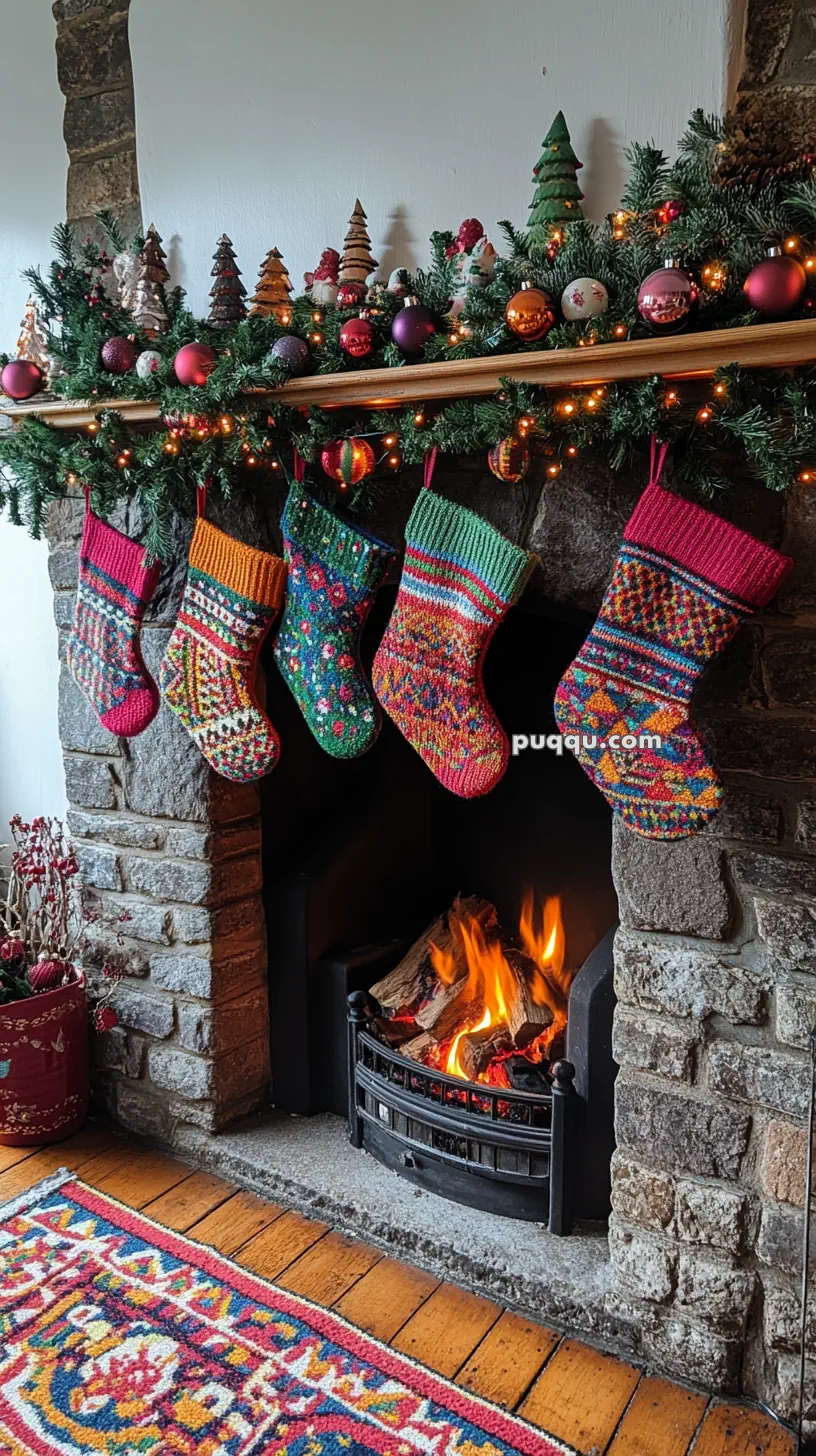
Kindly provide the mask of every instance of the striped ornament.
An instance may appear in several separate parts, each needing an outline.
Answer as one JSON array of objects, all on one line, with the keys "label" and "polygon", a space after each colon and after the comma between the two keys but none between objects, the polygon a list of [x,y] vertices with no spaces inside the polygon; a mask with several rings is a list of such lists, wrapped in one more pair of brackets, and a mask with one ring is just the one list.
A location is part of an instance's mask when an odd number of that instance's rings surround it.
[{"label": "striped ornament", "polygon": [[530,461],[530,453],[528,448],[517,436],[509,435],[501,440],[488,451],[488,463],[493,475],[507,483],[516,483],[523,479],[529,469]]},{"label": "striped ornament", "polygon": [[349,437],[348,439],[333,441],[324,448],[321,454],[321,465],[326,474],[332,479],[346,487],[353,485],[372,473],[375,467],[375,459],[373,451],[368,442],[357,437]]}]

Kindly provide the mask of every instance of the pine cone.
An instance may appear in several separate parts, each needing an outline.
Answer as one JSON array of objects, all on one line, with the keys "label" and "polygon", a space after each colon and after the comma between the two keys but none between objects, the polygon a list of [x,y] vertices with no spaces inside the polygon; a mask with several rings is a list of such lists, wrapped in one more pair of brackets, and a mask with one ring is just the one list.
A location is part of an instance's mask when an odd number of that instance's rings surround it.
[{"label": "pine cone", "polygon": [[810,176],[816,163],[816,153],[794,150],[783,129],[771,133],[767,128],[745,127],[740,120],[733,116],[726,118],[726,135],[725,148],[715,168],[714,184],[722,188],[743,187],[753,190],[763,188],[772,182],[783,178],[789,181],[804,180]]}]

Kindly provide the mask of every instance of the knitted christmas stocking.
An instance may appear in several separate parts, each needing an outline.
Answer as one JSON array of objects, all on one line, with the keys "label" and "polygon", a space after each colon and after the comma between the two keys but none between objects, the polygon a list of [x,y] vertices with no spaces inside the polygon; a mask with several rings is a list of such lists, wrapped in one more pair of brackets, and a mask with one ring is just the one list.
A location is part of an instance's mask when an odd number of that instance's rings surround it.
[{"label": "knitted christmas stocking", "polygon": [[68,646],[68,664],[76,681],[89,700],[103,725],[116,736],[133,736],[143,731],[156,715],[160,700],[157,686],[145,668],[139,644],[139,632],[143,615],[156,587],[161,565],[144,566],[144,548],[96,516],[88,505],[80,551],[79,584],[74,623]]},{"label": "knitted christmas stocking", "polygon": [[177,622],[160,668],[162,694],[216,772],[226,778],[242,783],[262,776],[274,767],[279,755],[279,740],[271,723],[257,702],[253,685],[261,645],[284,599],[286,571],[283,559],[239,543],[199,517],[192,537],[187,579]]},{"label": "knitted christmas stocking", "polygon": [[[680,498],[659,486],[660,461],[626,528],[623,543],[595,626],[556,691],[555,714],[561,733],[586,735],[579,746],[572,747],[583,767],[629,827],[648,837],[668,839],[691,835],[716,813],[722,793],[715,771],[689,721],[689,700],[702,668],[733,637],[743,619],[770,600],[793,563],[783,555],[697,505]],[[662,746],[640,746],[634,741],[642,734],[659,736]],[[634,737],[629,747],[619,741],[625,734]]]},{"label": "knitted christmas stocking", "polygon": [[508,740],[484,695],[481,667],[495,628],[521,593],[535,559],[474,513],[425,489],[420,493],[406,528],[406,556],[396,605],[373,665],[373,687],[380,702],[444,787],[467,799],[489,792],[503,776],[509,756]]},{"label": "knitted christmas stocking", "polygon": [[273,655],[313,734],[325,751],[336,757],[351,758],[363,754],[374,742],[380,730],[380,712],[361,667],[359,651],[360,633],[380,583],[394,554],[393,549],[338,519],[308,494],[302,483],[293,482],[281,522],[288,572],[286,605]]}]

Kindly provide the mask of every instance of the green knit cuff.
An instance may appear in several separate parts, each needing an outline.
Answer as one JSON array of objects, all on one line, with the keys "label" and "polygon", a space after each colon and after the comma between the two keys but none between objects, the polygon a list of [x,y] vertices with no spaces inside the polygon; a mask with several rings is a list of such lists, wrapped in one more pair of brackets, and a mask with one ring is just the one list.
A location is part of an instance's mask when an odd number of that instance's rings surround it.
[{"label": "green knit cuff", "polygon": [[438,495],[429,489],[422,489],[418,497],[406,527],[406,541],[409,548],[451,561],[458,567],[473,572],[491,591],[508,604],[516,603],[535,564],[536,557],[509,541],[499,530],[467,508]]},{"label": "green knit cuff", "polygon": [[287,559],[290,554],[289,545],[318,557],[323,564],[338,573],[349,584],[361,589],[377,588],[395,554],[393,548],[341,520],[310,495],[303,484],[295,481],[291,486],[280,525],[287,545]]}]

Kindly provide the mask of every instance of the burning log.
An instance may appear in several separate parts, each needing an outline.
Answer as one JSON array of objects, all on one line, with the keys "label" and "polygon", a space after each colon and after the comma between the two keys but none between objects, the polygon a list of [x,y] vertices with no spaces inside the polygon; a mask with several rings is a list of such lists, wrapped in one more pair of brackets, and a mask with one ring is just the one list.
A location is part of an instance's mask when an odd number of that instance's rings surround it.
[{"label": "burning log", "polygon": [[459,1038],[456,1051],[456,1061],[460,1074],[473,1083],[496,1056],[509,1050],[514,1045],[506,1027],[498,1027],[466,1033]]},{"label": "burning log", "polygon": [[434,1038],[428,1032],[422,1032],[401,1046],[399,1050],[401,1055],[419,1063],[425,1063],[428,1055],[436,1045]]},{"label": "burning log", "polygon": [[467,976],[467,962],[461,936],[457,929],[462,916],[470,916],[486,929],[496,926],[496,912],[491,903],[475,897],[457,897],[450,914],[437,916],[403,958],[397,967],[371,988],[371,993],[381,1006],[385,1017],[389,1020],[402,1015],[412,1016],[427,1030],[416,1014],[419,1007],[429,998],[433,1000],[440,984],[432,959],[432,945],[444,957],[452,970],[451,981],[458,982]]}]

